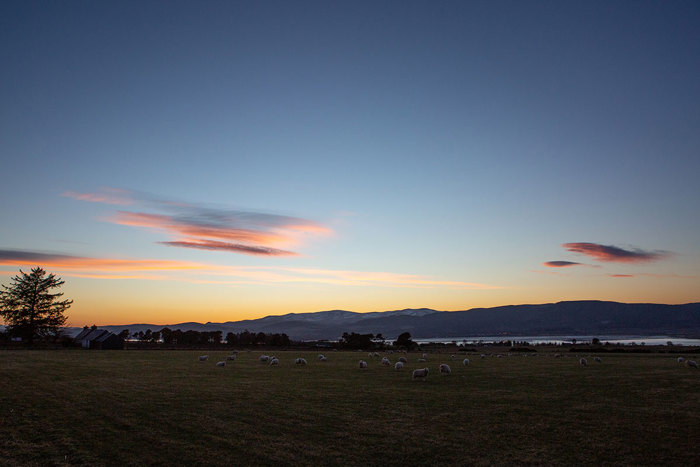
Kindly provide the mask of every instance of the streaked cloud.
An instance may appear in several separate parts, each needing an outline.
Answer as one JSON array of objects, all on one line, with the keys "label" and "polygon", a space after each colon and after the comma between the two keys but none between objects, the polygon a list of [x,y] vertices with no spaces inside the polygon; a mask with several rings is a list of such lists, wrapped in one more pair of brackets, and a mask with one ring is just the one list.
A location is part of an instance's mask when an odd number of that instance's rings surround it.
[{"label": "streaked cloud", "polygon": [[80,193],[72,191],[67,191],[62,194],[62,196],[72,198],[77,200],[107,204],[116,205],[130,205],[134,203],[131,192],[127,190],[116,188],[103,188],[100,192],[90,193]]},{"label": "streaked cloud", "polygon": [[191,248],[214,251],[222,251],[261,256],[294,256],[298,254],[288,249],[298,247],[308,240],[333,234],[332,229],[320,223],[297,217],[249,211],[210,207],[192,203],[168,200],[141,193],[118,189],[104,189],[97,193],[81,193],[67,192],[63,195],[79,200],[112,204],[129,204],[136,205],[137,209],[128,211],[120,210],[104,218],[104,220],[120,225],[135,227],[161,232],[170,237],[158,243],[173,247]]},{"label": "streaked cloud", "polygon": [[635,277],[634,275],[630,274],[610,274],[607,276],[615,278],[631,278]]},{"label": "streaked cloud", "polygon": [[561,268],[575,266],[582,265],[582,263],[566,261],[550,261],[542,263],[544,266],[554,268]]},{"label": "streaked cloud", "polygon": [[161,244],[168,246],[219,251],[226,251],[240,253],[257,256],[298,256],[293,252],[277,249],[259,246],[253,246],[242,244],[229,243],[209,240],[210,241],[181,241],[159,242]]},{"label": "streaked cloud", "polygon": [[601,262],[638,263],[656,261],[668,256],[668,252],[658,251],[647,251],[640,249],[631,249],[629,250],[610,245],[605,245],[593,243],[566,243],[561,246],[569,251],[575,253],[583,254]]},{"label": "streaked cloud", "polygon": [[316,269],[264,266],[226,266],[194,262],[147,259],[98,258],[15,250],[0,250],[0,266],[26,268],[38,265],[63,276],[97,279],[127,279],[175,281],[199,284],[216,284],[231,285],[250,284],[255,285],[297,283],[309,283],[345,286],[435,288],[486,290],[502,288],[497,286],[470,282],[437,279],[425,276],[386,272]]}]

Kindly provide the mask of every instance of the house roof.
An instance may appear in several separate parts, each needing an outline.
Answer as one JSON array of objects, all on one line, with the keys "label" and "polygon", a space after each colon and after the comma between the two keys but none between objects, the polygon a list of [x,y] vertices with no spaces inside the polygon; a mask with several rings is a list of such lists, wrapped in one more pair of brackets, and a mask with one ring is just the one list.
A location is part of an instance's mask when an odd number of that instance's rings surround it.
[{"label": "house roof", "polygon": [[108,333],[108,331],[100,329],[95,329],[89,333],[82,337],[80,340],[86,340],[91,341],[96,339],[103,335],[103,334]]},{"label": "house roof", "polygon": [[76,340],[82,340],[86,335],[90,333],[93,329],[85,327],[78,335],[77,335],[73,338]]},{"label": "house roof", "polygon": [[106,332],[94,340],[98,342],[103,342],[112,337],[112,336],[117,337],[119,337],[117,335],[111,332]]}]

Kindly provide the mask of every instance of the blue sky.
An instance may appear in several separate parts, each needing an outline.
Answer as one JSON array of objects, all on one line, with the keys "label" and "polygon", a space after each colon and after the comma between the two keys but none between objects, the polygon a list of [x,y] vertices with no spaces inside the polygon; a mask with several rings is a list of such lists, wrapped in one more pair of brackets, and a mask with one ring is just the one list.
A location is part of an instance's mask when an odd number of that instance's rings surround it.
[{"label": "blue sky", "polygon": [[[84,277],[91,270],[54,266],[66,278],[76,320],[111,321],[149,314],[154,302],[177,317],[208,319],[344,307],[360,311],[418,306],[447,309],[583,298],[677,303],[698,300],[700,175],[700,5],[688,2],[7,2],[0,4],[0,91],[0,147],[3,163],[0,258],[8,275],[39,260],[21,253],[42,253],[50,271],[52,254],[84,258],[154,259],[231,267],[288,268],[416,275],[433,285],[290,283],[192,285],[190,276],[146,280]],[[239,213],[277,216],[259,229],[279,229],[289,217],[324,230],[253,245],[296,253],[288,256],[251,254],[207,246],[173,247],[185,237],[181,224],[137,226],[114,222],[119,212],[176,216],[167,203],[188,205],[176,215],[199,222],[214,212],[226,218],[230,229],[242,221]],[[664,254],[632,261],[567,250],[562,245],[575,242]],[[131,204],[85,201],[85,194],[123,193]],[[558,268],[543,267],[548,260],[582,263]],[[435,284],[441,282],[480,284],[483,288]],[[153,320],[170,320],[163,310]]]}]

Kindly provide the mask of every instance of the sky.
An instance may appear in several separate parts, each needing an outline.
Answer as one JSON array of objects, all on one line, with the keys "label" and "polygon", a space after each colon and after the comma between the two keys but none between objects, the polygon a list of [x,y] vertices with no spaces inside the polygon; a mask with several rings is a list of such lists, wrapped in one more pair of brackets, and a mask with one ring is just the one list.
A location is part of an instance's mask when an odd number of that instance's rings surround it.
[{"label": "sky", "polygon": [[700,3],[693,1],[355,1],[351,2],[133,1],[9,1],[0,2],[0,199],[0,283],[7,284],[21,270],[39,266],[65,280],[62,290],[74,303],[67,313],[70,325],[228,321],[288,313],[341,309],[362,312],[424,307],[447,310],[569,300],[676,303],[700,302]]}]

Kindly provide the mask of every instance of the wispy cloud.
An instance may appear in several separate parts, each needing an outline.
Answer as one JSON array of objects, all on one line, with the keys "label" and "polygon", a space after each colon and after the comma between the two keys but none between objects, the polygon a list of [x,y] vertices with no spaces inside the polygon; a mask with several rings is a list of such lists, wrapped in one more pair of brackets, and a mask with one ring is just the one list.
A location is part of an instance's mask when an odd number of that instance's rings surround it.
[{"label": "wispy cloud", "polygon": [[85,257],[17,250],[0,250],[0,266],[26,268],[39,265],[63,276],[99,279],[129,279],[171,281],[204,284],[280,284],[309,283],[347,286],[433,288],[481,290],[500,289],[498,286],[463,281],[441,280],[425,276],[385,272],[316,269],[262,266],[225,266],[194,262],[151,259],[129,259]]},{"label": "wispy cloud", "polygon": [[615,278],[631,278],[635,277],[634,275],[630,274],[610,274],[607,276]]},{"label": "wispy cloud", "polygon": [[131,192],[127,190],[116,188],[111,188],[107,187],[102,189],[101,192],[89,193],[80,193],[72,191],[67,191],[61,194],[62,196],[72,198],[77,200],[107,204],[116,205],[130,205],[134,203]]},{"label": "wispy cloud", "polygon": [[582,265],[582,263],[566,261],[549,261],[543,263],[544,266],[554,268],[561,268]]},{"label": "wispy cloud", "polygon": [[561,246],[569,251],[575,253],[583,254],[601,262],[638,263],[656,261],[668,256],[668,252],[658,251],[647,251],[640,249],[631,249],[629,250],[614,246],[591,243],[566,243]]},{"label": "wispy cloud", "polygon": [[260,212],[208,207],[191,203],[167,200],[146,194],[117,189],[106,189],[98,193],[78,193],[68,192],[63,195],[79,200],[112,204],[134,204],[138,209],[131,211],[120,210],[106,217],[105,220],[116,224],[147,229],[164,233],[171,238],[157,243],[167,246],[229,252],[261,256],[296,256],[296,252],[288,250],[299,246],[307,240],[333,234],[332,229],[320,223],[301,218]]},{"label": "wispy cloud", "polygon": [[219,251],[227,251],[252,255],[257,256],[298,256],[293,252],[266,247],[222,242],[209,240],[207,241],[181,241],[159,242],[161,244],[168,246]]}]

